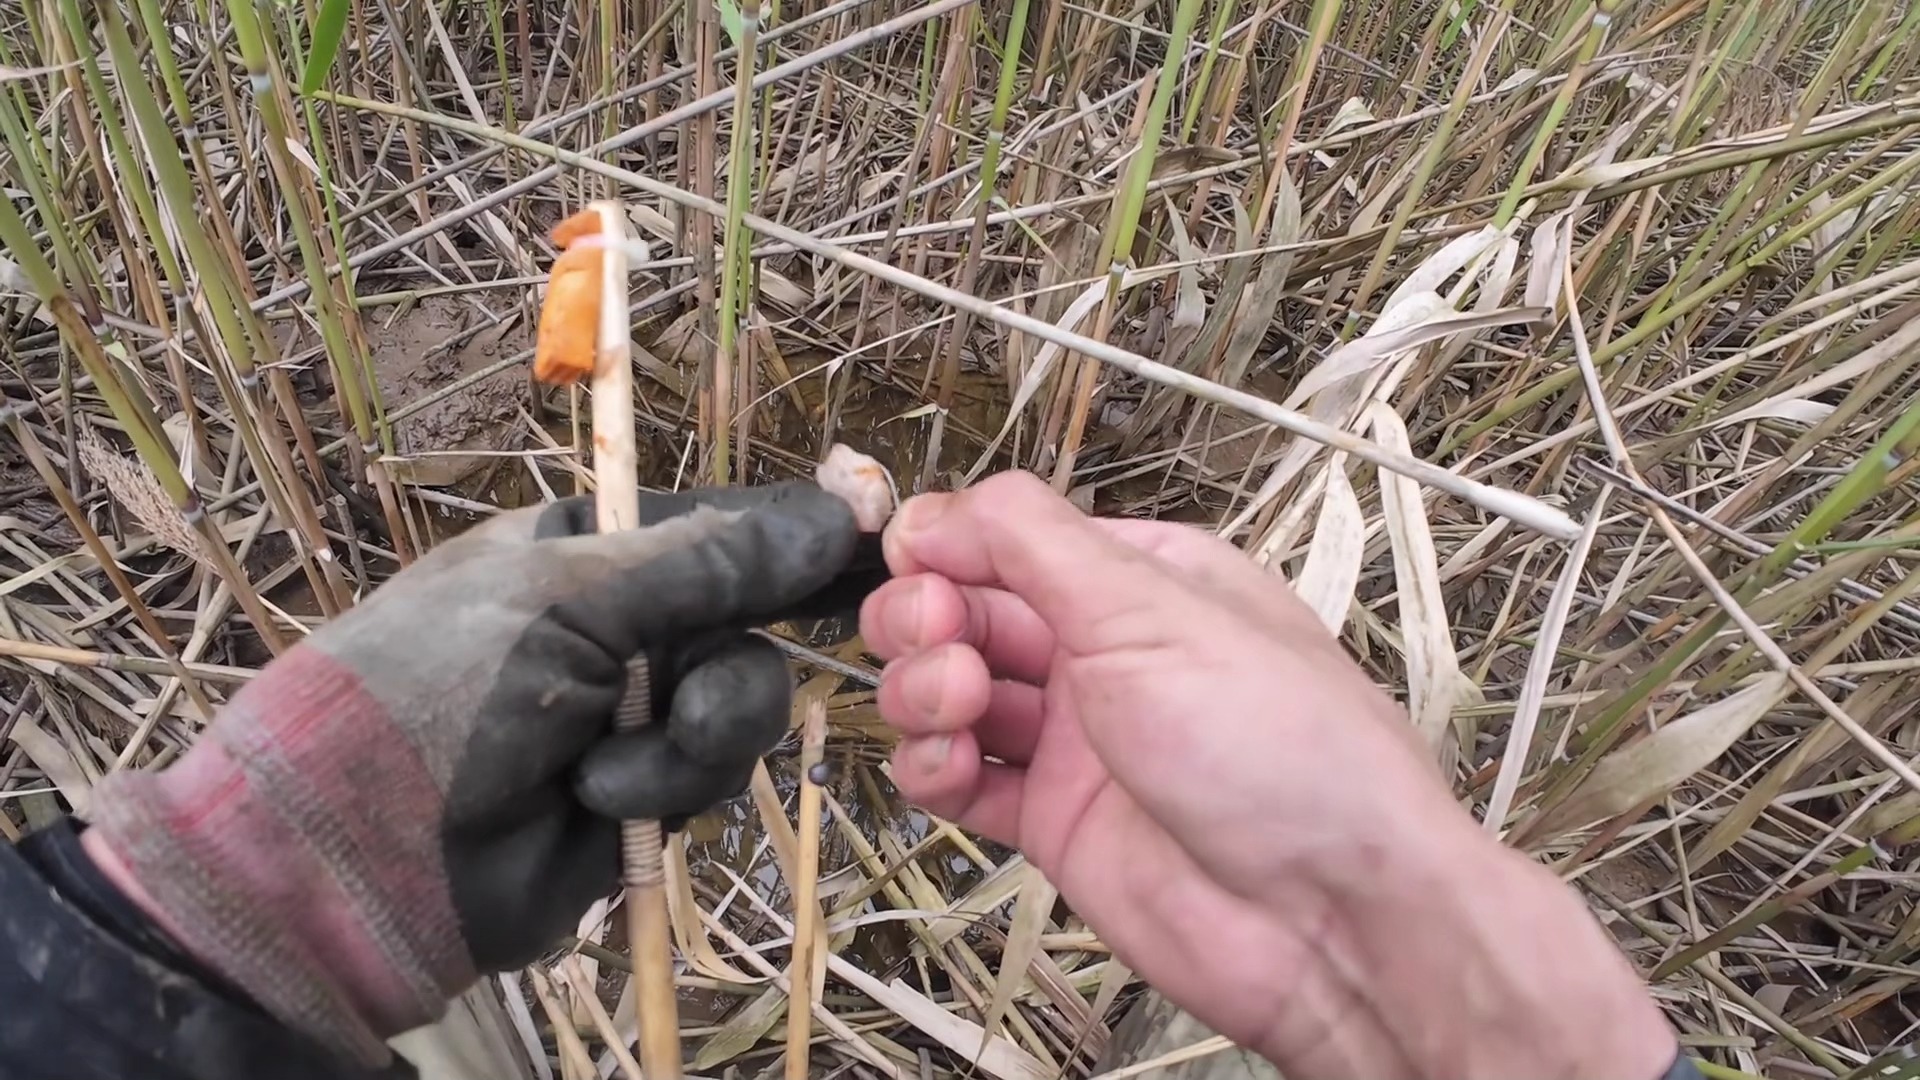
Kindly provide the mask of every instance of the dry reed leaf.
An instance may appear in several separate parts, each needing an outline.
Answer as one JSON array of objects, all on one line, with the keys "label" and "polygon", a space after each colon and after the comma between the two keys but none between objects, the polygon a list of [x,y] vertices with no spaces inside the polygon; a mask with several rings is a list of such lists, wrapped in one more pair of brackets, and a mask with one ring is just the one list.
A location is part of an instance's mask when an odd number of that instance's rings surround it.
[{"label": "dry reed leaf", "polygon": [[961,1057],[973,1061],[980,1071],[1001,1080],[1054,1080],[1054,1075],[1041,1061],[1003,1037],[989,1037],[979,1024],[960,1018],[900,980],[885,983],[836,955],[828,958],[832,973]]},{"label": "dry reed leaf", "polygon": [[[873,1042],[886,1042],[883,1036],[864,1038],[816,1001],[811,1015],[855,1054],[889,1080],[900,1080],[901,1073],[897,1065],[875,1049]],[[752,947],[716,918],[702,910],[698,913],[704,924],[748,964],[764,974],[778,986],[785,977]],[[793,925],[774,910],[725,863],[716,863],[715,868],[732,880],[744,898],[777,926],[791,935]],[[839,958],[830,956],[830,962]]]},{"label": "dry reed leaf", "polygon": [[[1215,305],[1194,346],[1190,347],[1191,354],[1201,360],[1213,355],[1216,346],[1232,327],[1239,308],[1237,298],[1242,296],[1249,278],[1255,268],[1255,259],[1232,259],[1227,265],[1217,292]],[[1244,206],[1237,199],[1229,208],[1233,224],[1233,236],[1229,250],[1242,251],[1255,247],[1251,221]]]},{"label": "dry reed leaf", "polygon": [[1546,307],[1558,312],[1564,304],[1562,284],[1566,265],[1571,256],[1571,227],[1567,220],[1575,211],[1566,210],[1552,214],[1535,226],[1530,241],[1530,257],[1523,301],[1527,306]]},{"label": "dry reed leaf", "polygon": [[904,175],[898,168],[878,172],[868,177],[858,185],[858,201],[864,204],[874,201],[876,197],[902,179]]},{"label": "dry reed leaf", "polygon": [[1499,836],[1510,812],[1533,745],[1533,737],[1571,609],[1590,552],[1604,514],[1606,499],[1613,488],[1602,487],[1587,515],[1582,534],[1569,551],[1532,646],[1502,758],[1483,821],[1486,831]]},{"label": "dry reed leaf", "polygon": [[[1296,254],[1290,249],[1265,253],[1251,283],[1244,287],[1236,305],[1220,367],[1220,382],[1228,386],[1239,386],[1250,370],[1253,354],[1265,337],[1284,294]],[[1289,171],[1283,168],[1277,180],[1267,244],[1291,244],[1298,240],[1301,223],[1301,205],[1298,190]]]},{"label": "dry reed leaf", "polygon": [[[1759,780],[1753,784],[1699,842],[1688,850],[1688,859],[1697,867],[1701,867],[1737,842],[1771,805],[1808,767],[1847,745],[1851,740],[1844,730],[1830,720],[1824,720],[1817,725]],[[1848,713],[1863,722],[1886,705],[1889,697],[1899,692],[1901,684],[1894,679],[1871,685],[1850,696],[1846,703]],[[1920,794],[1909,793],[1906,797],[1920,798]],[[1877,830],[1869,828],[1865,831],[1870,835]]]},{"label": "dry reed leaf", "polygon": [[[1459,314],[1437,291],[1437,287],[1507,235],[1501,230],[1488,226],[1449,242],[1414,268],[1384,304],[1381,316],[1360,337],[1334,349],[1309,371],[1285,401],[1290,409],[1304,405],[1314,420],[1349,428],[1357,421],[1367,400],[1377,394],[1382,383],[1397,383],[1398,377],[1392,366],[1417,347],[1454,333],[1514,322],[1539,320],[1546,313],[1537,308],[1519,308],[1483,313]],[[1219,533],[1226,537],[1241,530],[1286,488],[1319,450],[1318,445],[1296,438],[1272,469],[1252,498]],[[1272,531],[1249,546],[1269,554],[1277,545]]]},{"label": "dry reed leaf", "polygon": [[1271,566],[1275,560],[1292,551],[1295,540],[1304,528],[1311,513],[1319,507],[1322,496],[1328,484],[1328,468],[1320,467],[1307,476],[1259,542],[1244,549],[1249,557],[1256,565]]},{"label": "dry reed leaf", "polygon": [[1373,123],[1376,118],[1365,100],[1357,96],[1353,96],[1346,99],[1339,108],[1323,133],[1323,137],[1330,136],[1348,128]]},{"label": "dry reed leaf", "polygon": [[[1389,319],[1397,307],[1424,293],[1438,292],[1442,284],[1500,242],[1508,233],[1504,230],[1487,224],[1476,231],[1453,238],[1415,266],[1395,288],[1381,306],[1381,315],[1375,326]],[[1397,325],[1410,325],[1405,321]]]},{"label": "dry reed leaf", "polygon": [[1406,298],[1362,336],[1334,349],[1299,382],[1285,402],[1288,408],[1297,408],[1313,395],[1342,380],[1364,373],[1388,359],[1436,340],[1456,334],[1513,324],[1539,321],[1547,315],[1544,308],[1515,307],[1483,312],[1458,313],[1447,299],[1434,292],[1422,292]]},{"label": "dry reed leaf", "polygon": [[1644,158],[1600,163],[1576,169],[1554,179],[1553,186],[1560,190],[1590,189],[1621,182],[1648,170],[1667,164],[1674,155],[1656,155]]},{"label": "dry reed leaf", "polygon": [[1533,79],[1540,77],[1540,69],[1536,67],[1516,67],[1509,75],[1500,81],[1500,85],[1494,86],[1494,94],[1504,94],[1510,90],[1517,90]]},{"label": "dry reed leaf", "polygon": [[[519,1059],[527,1062],[533,1080],[553,1080],[552,1070],[548,1061],[525,994],[519,989],[519,972],[504,972],[495,977],[494,981],[498,988],[498,998],[507,1016],[513,1035],[518,1039]],[[631,1013],[630,1004],[625,1011]]]},{"label": "dry reed leaf", "polygon": [[677,232],[672,219],[650,206],[636,201],[626,203],[629,220],[639,232],[649,235],[666,244],[674,244],[677,240]]},{"label": "dry reed leaf", "polygon": [[[1309,395],[1292,394],[1288,401],[1303,400],[1310,416],[1323,422],[1350,428],[1360,415],[1363,405],[1373,393],[1389,357],[1375,357],[1343,377],[1332,380]],[[1241,511],[1220,530],[1221,536],[1230,536],[1250,522],[1291,483],[1322,449],[1319,443],[1294,438]],[[1372,334],[1393,332],[1426,312],[1425,301],[1402,305],[1379,320],[1361,338],[1333,352],[1355,346]],[[1310,507],[1289,507],[1295,516],[1283,533],[1278,523],[1248,546],[1264,561],[1272,556]],[[1316,475],[1306,486],[1308,491],[1316,490],[1324,484]],[[1303,377],[1303,382],[1314,379],[1317,366]],[[1369,354],[1356,350],[1347,356],[1367,358]]]},{"label": "dry reed leaf", "polygon": [[1488,313],[1498,310],[1511,286],[1520,251],[1519,239],[1510,234],[1504,234],[1489,251],[1482,253],[1452,290],[1446,295],[1457,308],[1469,287],[1478,286],[1478,293],[1472,310],[1478,313]]},{"label": "dry reed leaf", "polygon": [[779,1022],[786,1012],[788,995],[778,988],[769,988],[743,1008],[738,1010],[697,1050],[689,1067],[693,1072],[704,1072],[740,1056],[753,1049]]},{"label": "dry reed leaf", "polygon": [[[492,211],[486,211],[476,219],[475,230],[488,237],[495,252],[508,263],[524,274],[537,273],[537,265],[531,252],[521,243],[505,220]],[[479,198],[468,184],[457,175],[449,175],[444,181],[462,202],[478,202]],[[311,165],[317,178],[321,175],[316,165]],[[299,145],[295,140],[288,140],[291,148]],[[302,147],[299,152],[303,157],[307,153]]]},{"label": "dry reed leaf", "polygon": [[1622,814],[1671,790],[1719,757],[1792,690],[1786,674],[1771,671],[1741,691],[1693,711],[1602,759],[1575,789],[1558,805],[1545,808],[1537,821],[1524,827],[1530,843],[1544,843],[1575,829]]},{"label": "dry reed leaf", "polygon": [[1197,170],[1238,160],[1239,156],[1233,151],[1209,145],[1188,145],[1161,150],[1157,153],[1150,172],[1150,181],[1163,181],[1173,177],[1180,177]]},{"label": "dry reed leaf", "polygon": [[1765,419],[1774,419],[1809,426],[1822,422],[1834,413],[1836,406],[1828,403],[1795,399],[1771,400],[1741,411],[1733,416],[1716,418],[1709,422],[1708,427],[1718,428],[1741,422]]},{"label": "dry reed leaf", "polygon": [[[776,785],[764,760],[756,762],[749,788],[756,809],[764,823],[768,842],[773,851],[782,877],[790,881],[798,874],[799,858],[799,842]],[[797,725],[800,711],[796,708],[793,718]]]},{"label": "dry reed leaf", "polygon": [[[1013,912],[990,1004],[982,1025],[983,1039],[992,1037],[1027,979],[1029,966],[1040,952],[1040,938],[1047,928],[1050,914],[1058,895],[1057,891],[1041,872],[1030,864],[1024,864],[1019,871]],[[980,1048],[983,1053],[986,1047],[984,1041]]]},{"label": "dry reed leaf", "polygon": [[[1365,402],[1378,393],[1383,381],[1398,378],[1392,367],[1412,350],[1450,333],[1537,318],[1539,310],[1520,308],[1486,314],[1457,314],[1445,299],[1430,290],[1402,297],[1362,336],[1335,349],[1306,374],[1285,403],[1292,409],[1303,405],[1315,420],[1351,428],[1360,416]],[[1244,527],[1293,481],[1322,447],[1306,439],[1294,439],[1268,474],[1255,494],[1219,534],[1229,537]],[[1252,542],[1249,548],[1268,558],[1280,546],[1275,528]],[[1323,376],[1321,370],[1337,366],[1337,370]]]},{"label": "dry reed leaf", "polygon": [[[1822,258],[1834,249],[1854,227],[1859,215],[1858,210],[1849,208],[1827,217],[1814,227],[1810,236],[1798,242],[1795,246],[1805,249],[1816,258]],[[1824,191],[1818,191],[1808,203],[1808,217],[1819,217],[1831,209],[1833,202],[1831,195]],[[1837,284],[1831,269],[1816,282],[1816,291],[1823,293],[1832,292]]]},{"label": "dry reed leaf", "polygon": [[1088,1080],[1128,1080],[1132,1077],[1163,1071],[1176,1076],[1186,1074],[1174,1071],[1174,1067],[1194,1060],[1235,1049],[1235,1044],[1224,1036],[1214,1035],[1195,1043],[1171,1050],[1147,1060],[1133,1063],[1120,1068],[1096,1074]]},{"label": "dry reed leaf", "polygon": [[[1471,264],[1468,271],[1447,295],[1450,303],[1457,309],[1469,289],[1477,286],[1477,293],[1472,309],[1476,314],[1491,314],[1501,309],[1511,288],[1520,250],[1519,240],[1509,231],[1492,247]],[[1437,351],[1429,370],[1448,371],[1473,344],[1472,338],[1462,335],[1448,341]],[[1551,309],[1536,305],[1535,309],[1540,318],[1550,317]]]},{"label": "dry reed leaf", "polygon": [[[583,914],[576,924],[575,935],[584,942],[603,944],[609,923],[608,917],[612,910],[613,900],[610,896],[595,901]],[[581,955],[580,960],[590,985],[600,978],[599,963],[591,957]],[[590,1025],[591,1019],[584,1010],[584,1006],[576,1000],[573,1005],[572,1017],[575,1023],[583,1027]]]},{"label": "dry reed leaf", "polygon": [[1132,970],[1116,958],[1089,966],[1078,974],[1083,975],[1097,971],[1094,997],[1088,1009],[1089,1027],[1084,1030],[1091,1039],[1093,1031],[1103,1031],[1106,1038],[1111,1038],[1111,1030],[1104,1021],[1132,979]]},{"label": "dry reed leaf", "polygon": [[1195,250],[1185,228],[1183,219],[1169,201],[1167,219],[1173,232],[1176,256],[1183,264],[1177,272],[1174,309],[1169,318],[1160,362],[1179,367],[1206,323],[1207,303],[1201,285]]},{"label": "dry reed leaf", "polygon": [[693,893],[686,853],[689,838],[664,844],[665,863],[670,920],[679,950],[690,966],[704,975],[725,981],[751,985],[766,981],[745,974],[722,958],[713,947],[699,914],[698,902]]},{"label": "dry reed leaf", "polygon": [[1363,512],[1346,472],[1346,455],[1336,452],[1330,455],[1320,510],[1303,567],[1293,585],[1294,592],[1307,604],[1331,634],[1338,637],[1346,620],[1360,576],[1365,550],[1365,522]]},{"label": "dry reed leaf", "polygon": [[0,83],[33,79],[67,70],[79,66],[80,61],[73,61],[68,63],[36,67],[21,67],[9,65],[0,65]]},{"label": "dry reed leaf", "polygon": [[1907,791],[1870,809],[1860,821],[1858,829],[1860,835],[1877,836],[1906,824],[1920,814],[1920,792]]},{"label": "dry reed leaf", "polygon": [[[1409,711],[1413,723],[1438,756],[1444,768],[1450,768],[1460,742],[1447,736],[1454,722],[1454,707],[1468,691],[1467,681],[1460,669],[1438,574],[1438,562],[1418,482],[1382,470],[1380,478],[1387,530],[1391,541],[1398,597],[1398,623],[1406,656]],[[1377,441],[1390,448],[1409,453],[1408,433],[1398,414],[1384,403],[1374,402],[1365,411]]]},{"label": "dry reed leaf", "polygon": [[[1065,1021],[1095,1038],[1103,1040],[1110,1034],[1104,1024],[1099,1023],[1082,994],[1085,988],[1094,985],[1101,976],[1101,962],[1077,968],[1071,973],[1063,969],[1043,947],[1036,950],[1026,969],[1032,984],[1017,994],[1017,1000],[1031,1005],[1049,1005],[1058,1010]],[[1044,944],[1045,934],[1039,939]]]},{"label": "dry reed leaf", "polygon": [[946,917],[930,922],[929,931],[932,938],[938,945],[950,942],[968,930],[981,918],[1003,905],[1019,891],[1024,880],[1023,871],[1027,864],[1023,856],[1016,855],[1003,862],[965,895],[950,902],[935,902],[932,906],[943,910]]},{"label": "dry reed leaf", "polygon": [[1920,342],[1920,317],[1907,319],[1894,331],[1852,357],[1752,406],[1715,418],[1703,427],[1716,427],[1743,422],[1772,414],[1788,402],[1805,402],[1814,395],[1833,389],[1873,371],[1888,360],[1909,354]]},{"label": "dry reed leaf", "polygon": [[[0,598],[35,584],[45,579],[59,576],[74,570],[93,567],[95,563],[89,552],[79,551],[56,557],[15,575],[0,583]],[[54,673],[60,670],[60,665],[52,662],[27,661],[39,670]]]},{"label": "dry reed leaf", "polygon": [[85,770],[62,740],[39,727],[37,719],[29,714],[21,714],[8,737],[55,787],[71,808],[75,817],[85,821],[91,816],[91,785]]},{"label": "dry reed leaf", "polygon": [[1495,517],[1470,539],[1454,550],[1440,566],[1440,577],[1443,583],[1463,573],[1482,556],[1511,525],[1511,520],[1503,517]]}]

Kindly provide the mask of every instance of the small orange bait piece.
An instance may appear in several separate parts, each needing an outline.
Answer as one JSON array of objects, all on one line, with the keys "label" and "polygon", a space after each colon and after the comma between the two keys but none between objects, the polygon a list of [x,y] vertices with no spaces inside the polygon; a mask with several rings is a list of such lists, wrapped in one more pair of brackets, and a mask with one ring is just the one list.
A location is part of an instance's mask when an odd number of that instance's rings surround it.
[{"label": "small orange bait piece", "polygon": [[593,245],[572,246],[580,239],[601,233],[599,212],[590,209],[577,212],[554,226],[549,237],[563,251],[552,265],[538,325],[533,373],[537,380],[553,384],[571,384],[592,375],[595,364],[601,288],[601,249]]},{"label": "small orange bait piece", "polygon": [[555,225],[550,233],[551,242],[563,250],[570,247],[576,240],[584,236],[600,234],[601,230],[601,217],[597,210],[587,209],[573,214]]}]

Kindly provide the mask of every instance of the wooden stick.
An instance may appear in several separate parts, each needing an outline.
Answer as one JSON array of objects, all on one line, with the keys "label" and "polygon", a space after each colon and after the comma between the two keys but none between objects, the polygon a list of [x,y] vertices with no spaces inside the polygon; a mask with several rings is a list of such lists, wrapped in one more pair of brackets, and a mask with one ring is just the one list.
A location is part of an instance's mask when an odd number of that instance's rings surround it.
[{"label": "wooden stick", "polygon": [[[633,959],[640,1062],[647,1080],[679,1080],[683,1072],[671,949],[671,930],[662,854],[662,833],[658,821],[628,821],[622,823],[622,853],[629,938]],[[602,247],[601,288],[591,399],[597,529],[603,533],[638,527],[638,486],[628,312],[628,262],[624,244],[613,242]],[[646,661],[643,656],[629,664],[629,685],[615,724],[624,730],[651,721]],[[600,235],[623,241],[628,235],[625,209],[615,201],[597,201],[591,206],[601,217]]]}]

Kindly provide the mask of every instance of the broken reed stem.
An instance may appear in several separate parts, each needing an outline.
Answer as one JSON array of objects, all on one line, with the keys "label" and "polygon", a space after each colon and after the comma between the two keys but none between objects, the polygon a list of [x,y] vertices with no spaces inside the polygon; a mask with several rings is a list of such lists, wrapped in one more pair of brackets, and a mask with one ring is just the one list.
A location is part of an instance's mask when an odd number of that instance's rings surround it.
[{"label": "broken reed stem", "polygon": [[639,1080],[646,1075],[627,1047],[606,1007],[600,1001],[592,978],[587,975],[582,959],[570,956],[556,970],[572,989],[579,1004],[587,1014],[608,1050],[630,1080]]},{"label": "broken reed stem", "polygon": [[257,675],[257,670],[232,666],[108,653],[4,637],[0,637],[0,656],[155,676],[180,676],[173,665],[177,663],[190,675],[201,680],[237,684],[245,683]]},{"label": "broken reed stem", "polygon": [[826,707],[824,699],[811,695],[805,700],[799,765],[801,776],[798,798],[798,859],[793,887],[794,937],[788,975],[787,1042],[785,1057],[785,1080],[807,1080],[812,1016],[811,1005],[820,924],[818,886],[821,837],[822,789],[814,774],[822,762],[826,732]]},{"label": "broken reed stem", "polygon": [[527,968],[530,981],[552,1029],[563,1067],[563,1076],[593,1077],[598,1075],[584,1042],[575,1028],[549,979],[538,965]]},{"label": "broken reed stem", "polygon": [[[597,530],[606,533],[638,527],[638,484],[628,310],[628,262],[623,245],[609,242],[601,250],[601,289],[594,369],[591,384],[591,417]],[[634,959],[635,1001],[641,1063],[647,1080],[679,1080],[681,1058],[660,825],[657,821],[629,821],[622,824],[622,854],[630,941]],[[624,708],[616,726],[646,723],[648,702],[644,659],[636,659],[629,667],[628,701],[638,703],[633,713]],[[591,205],[600,218],[600,233],[611,240],[624,240],[628,235],[625,210],[618,202],[598,201]]]}]

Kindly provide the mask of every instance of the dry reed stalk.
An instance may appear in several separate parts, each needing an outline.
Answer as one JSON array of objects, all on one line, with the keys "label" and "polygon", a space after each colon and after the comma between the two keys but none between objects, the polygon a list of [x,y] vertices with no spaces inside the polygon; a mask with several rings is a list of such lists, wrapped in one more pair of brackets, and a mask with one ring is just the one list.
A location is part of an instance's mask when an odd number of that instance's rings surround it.
[{"label": "dry reed stalk", "polygon": [[795,878],[792,884],[794,940],[787,975],[789,994],[784,1072],[786,1080],[807,1080],[812,1022],[812,997],[816,952],[823,944],[816,939],[821,916],[818,897],[822,804],[822,792],[815,768],[822,767],[826,727],[825,701],[810,695],[803,705],[798,806],[798,854]]},{"label": "dry reed stalk", "polygon": [[[593,464],[597,529],[604,534],[639,527],[639,510],[630,330],[627,322],[628,264],[625,243],[609,242],[600,249],[601,288],[591,389]],[[633,952],[640,1059],[648,1080],[677,1080],[681,1073],[681,1052],[672,956],[672,934],[663,861],[661,825],[656,821],[622,822],[622,856],[629,938]],[[650,686],[644,657],[629,665],[629,684],[616,725],[631,727],[651,721]],[[623,205],[603,199],[589,206],[600,217],[600,236],[623,240],[630,234]]]},{"label": "dry reed stalk", "polygon": [[563,1077],[567,1080],[592,1080],[597,1074],[585,1045],[574,1025],[566,1006],[561,1002],[551,981],[538,967],[528,969],[528,974],[555,1038],[560,1054]]}]

